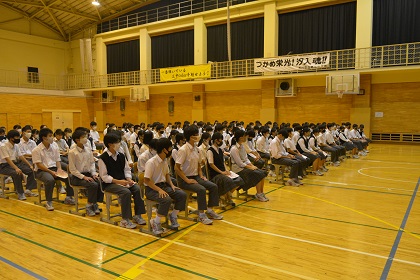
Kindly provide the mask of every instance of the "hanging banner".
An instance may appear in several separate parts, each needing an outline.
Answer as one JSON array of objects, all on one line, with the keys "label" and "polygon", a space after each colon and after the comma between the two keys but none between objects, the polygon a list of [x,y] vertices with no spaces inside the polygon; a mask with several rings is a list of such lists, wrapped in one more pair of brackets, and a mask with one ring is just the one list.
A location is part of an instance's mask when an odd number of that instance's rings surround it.
[{"label": "hanging banner", "polygon": [[324,53],[326,54],[312,55],[306,55],[298,56],[300,55],[293,56],[269,58],[265,59],[254,59],[254,72],[274,72],[285,71],[306,70],[314,68],[318,68],[322,67],[329,66],[330,60],[330,53]]},{"label": "hanging banner", "polygon": [[187,66],[180,67],[164,68],[160,69],[160,81],[174,81],[187,80],[207,78],[211,78],[211,64],[205,64],[207,65]]}]

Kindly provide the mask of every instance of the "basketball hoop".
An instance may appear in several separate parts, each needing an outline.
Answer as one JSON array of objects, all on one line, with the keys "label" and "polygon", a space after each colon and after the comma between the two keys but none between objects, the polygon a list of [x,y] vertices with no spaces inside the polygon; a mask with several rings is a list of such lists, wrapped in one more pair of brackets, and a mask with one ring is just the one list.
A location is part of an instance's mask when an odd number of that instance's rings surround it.
[{"label": "basketball hoop", "polygon": [[337,92],[338,99],[339,97],[341,99],[343,97],[344,93],[344,91],[342,90],[338,91]]}]

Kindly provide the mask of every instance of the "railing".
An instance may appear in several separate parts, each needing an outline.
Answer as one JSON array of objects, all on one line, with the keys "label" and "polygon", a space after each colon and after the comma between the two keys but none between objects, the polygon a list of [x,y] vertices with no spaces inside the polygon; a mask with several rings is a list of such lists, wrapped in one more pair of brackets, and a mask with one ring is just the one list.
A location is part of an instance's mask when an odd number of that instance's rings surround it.
[{"label": "railing", "polygon": [[[64,76],[1,70],[0,71],[0,86],[43,89],[66,90],[104,88],[122,86],[143,85],[163,83],[160,79],[160,69],[153,69],[102,75],[79,74],[63,75]],[[309,72],[336,71],[342,70],[379,68],[403,66],[420,65],[420,42],[415,43],[381,46],[369,48],[352,49],[314,53],[310,54],[330,54],[330,64],[322,68],[312,68],[290,71],[276,72],[275,75],[284,75]],[[265,75],[261,73],[254,72],[254,59],[241,60],[218,62],[212,62],[211,77],[206,79],[221,79],[260,76]],[[293,54],[288,57],[293,58]]]},{"label": "railing", "polygon": [[[97,33],[103,33],[135,26],[169,19],[193,14],[216,9],[222,8],[227,6],[227,0],[188,0],[182,2],[141,12],[119,17],[102,23],[97,26]],[[236,5],[255,1],[257,0],[230,0],[230,5]]]}]

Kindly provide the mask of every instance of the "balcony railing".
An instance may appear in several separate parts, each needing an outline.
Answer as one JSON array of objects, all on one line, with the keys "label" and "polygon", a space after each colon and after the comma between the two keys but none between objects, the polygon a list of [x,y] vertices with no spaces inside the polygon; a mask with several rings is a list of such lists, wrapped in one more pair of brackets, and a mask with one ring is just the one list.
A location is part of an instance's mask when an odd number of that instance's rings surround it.
[{"label": "balcony railing", "polygon": [[[160,69],[152,69],[101,75],[80,74],[62,75],[63,76],[12,71],[4,70],[0,70],[0,86],[57,90],[69,90],[84,89],[105,88],[121,86],[143,85],[163,83],[160,79]],[[354,69],[356,70],[363,69],[393,67],[403,66],[420,65],[420,42],[415,43],[381,46],[369,48],[352,49],[322,52],[330,54],[330,64],[322,68],[317,68],[301,69],[292,71],[276,72],[275,75],[286,75],[298,73],[313,72],[336,71]],[[211,72],[211,77],[206,79],[221,79],[247,77],[262,76],[265,74],[254,72],[254,59],[241,60],[218,62],[212,63]],[[321,53],[309,53],[312,54],[322,54]],[[293,54],[289,56],[293,59]]]},{"label": "balcony railing", "polygon": [[[140,12],[119,17],[102,23],[97,26],[97,33],[103,33],[135,26],[169,19],[193,14],[216,9],[227,7],[227,0],[188,0],[182,2],[158,8]],[[230,0],[230,5],[236,5],[255,1],[257,0]]]}]

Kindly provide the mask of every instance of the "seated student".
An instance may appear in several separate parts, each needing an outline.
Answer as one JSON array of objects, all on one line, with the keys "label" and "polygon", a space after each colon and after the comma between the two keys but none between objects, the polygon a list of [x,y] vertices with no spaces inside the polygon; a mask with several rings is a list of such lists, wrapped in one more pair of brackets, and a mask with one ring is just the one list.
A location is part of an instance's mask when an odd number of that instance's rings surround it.
[{"label": "seated student", "polygon": [[275,127],[274,127],[270,130],[270,134],[268,138],[268,144],[270,145],[272,140],[275,139],[276,135],[277,136],[278,129]]},{"label": "seated student", "polygon": [[[104,183],[104,190],[115,194],[119,196],[121,204],[122,219],[120,223],[121,227],[133,229],[137,226],[131,222],[132,217],[136,223],[144,226],[147,222],[140,216],[145,213],[145,208],[144,203],[141,197],[140,187],[132,180],[131,170],[125,157],[124,154],[120,153],[121,138],[120,134],[112,133],[107,133],[104,138],[104,144],[107,148],[100,157],[98,162],[99,168],[99,173],[101,178]],[[134,201],[134,216],[132,216],[131,201],[131,196]]]},{"label": "seated student", "polygon": [[260,201],[265,202],[270,200],[264,195],[264,179],[266,176],[265,172],[253,165],[248,158],[244,145],[247,140],[247,136],[244,131],[239,129],[235,133],[232,143],[230,154],[232,162],[232,171],[238,174],[243,180],[245,184],[240,188],[245,191],[255,186],[256,188],[256,193],[255,198]]},{"label": "seated student", "polygon": [[[128,162],[130,168],[132,168],[134,164],[132,159],[130,151],[129,151],[127,143],[125,141],[121,141],[120,144],[120,148],[118,151],[119,153],[124,154]],[[116,130],[108,132],[108,134],[110,133],[117,134],[121,140],[124,136],[124,132],[120,130]]]},{"label": "seated student", "polygon": [[154,138],[153,136],[153,132],[147,131],[145,131],[143,137],[143,144],[141,148],[139,153],[140,155],[149,149],[149,145],[150,141]]},{"label": "seated student", "polygon": [[218,186],[218,190],[219,196],[224,196],[228,204],[235,206],[232,200],[232,194],[239,186],[243,186],[244,182],[241,177],[231,178],[231,172],[227,170],[224,161],[224,156],[223,151],[221,148],[224,142],[222,133],[217,132],[213,134],[212,139],[213,144],[207,151],[207,159],[209,166],[209,179]]},{"label": "seated student", "polygon": [[166,136],[167,134],[168,136],[171,135],[172,130],[173,131],[172,127],[172,123],[170,122],[168,122],[168,124],[166,128],[165,129]]},{"label": "seated student", "polygon": [[295,122],[293,129],[293,133],[291,137],[292,141],[293,141],[294,145],[297,145],[297,142],[298,140],[301,136],[302,129],[303,127],[299,125],[298,124],[297,126]]},{"label": "seated student", "polygon": [[269,149],[269,145],[268,138],[270,134],[270,132],[268,128],[267,127],[263,127],[261,130],[261,137],[259,138],[258,139],[256,143],[256,149],[259,154],[260,154],[261,158],[266,159],[270,159]]},{"label": "seated student", "polygon": [[174,201],[174,208],[169,217],[172,227],[177,228],[179,225],[177,218],[178,213],[184,210],[187,197],[186,193],[182,190],[174,185],[170,177],[167,159],[171,156],[172,145],[169,139],[165,138],[160,138],[156,144],[156,149],[157,155],[148,160],[145,167],[144,182],[146,186],[145,194],[148,200],[157,201],[159,205],[156,214],[156,218],[150,220],[154,235],[163,233],[161,225],[161,218],[166,217],[168,214],[173,199]]},{"label": "seated student", "polygon": [[35,129],[32,129],[31,131],[32,137],[31,135],[31,140],[32,140],[38,145],[40,143],[39,138],[39,130]]},{"label": "seated student", "polygon": [[248,158],[254,166],[255,165],[259,170],[263,167],[265,162],[264,161],[261,157],[260,155],[255,148],[255,143],[254,139],[256,134],[254,130],[247,130],[246,133],[247,140],[243,145],[248,156]]},{"label": "seated student", "polygon": [[179,150],[186,142],[186,140],[183,133],[179,133],[179,131],[176,136],[175,143],[173,146],[170,163],[173,173],[176,173],[175,172],[175,163],[177,159],[177,154]]},{"label": "seated student", "polygon": [[32,150],[37,146],[34,140],[31,139],[32,134],[31,126],[27,125],[23,127],[22,131],[22,139],[21,137],[20,142],[18,145],[21,153],[28,161],[32,159]]},{"label": "seated student", "polygon": [[[198,220],[204,224],[209,225],[213,223],[207,216],[208,214],[212,219],[219,220],[223,219],[224,217],[214,212],[213,207],[218,206],[219,202],[218,188],[217,185],[207,180],[207,178],[202,175],[202,171],[199,162],[199,153],[196,144],[199,141],[198,130],[197,126],[187,126],[184,131],[186,142],[179,150],[176,157],[175,170],[180,180],[181,188],[187,190],[197,193],[197,200],[199,215]],[[209,200],[207,205],[206,189],[209,191]],[[207,209],[206,213],[203,212]]]},{"label": "seated student", "polygon": [[[361,136],[361,138],[365,140],[369,143],[370,143],[373,141],[367,137],[364,132],[364,124],[360,124],[359,127],[358,131],[360,136]],[[366,147],[366,151],[364,152],[369,153],[369,152]]]},{"label": "seated student", "polygon": [[71,184],[77,186],[83,186],[87,187],[87,194],[86,214],[89,216],[95,216],[95,214],[100,214],[98,203],[97,205],[98,197],[101,197],[101,193],[98,182],[99,178],[95,166],[95,160],[90,149],[85,147],[85,145],[88,141],[87,135],[86,131],[76,129],[72,136],[73,141],[76,143],[76,147],[72,148],[69,152],[68,158],[69,160],[69,170],[71,174],[70,179]]},{"label": "seated student", "polygon": [[309,127],[305,126],[302,130],[302,132],[301,136],[298,140],[297,142],[297,146],[296,146],[300,154],[304,155],[305,156],[309,159],[310,159],[309,165],[313,164],[312,165],[313,169],[313,174],[316,175],[321,176],[325,175],[321,172],[321,159],[317,152],[314,151],[309,145],[309,138],[311,133]]},{"label": "seated student", "polygon": [[73,143],[73,141],[71,137],[72,135],[72,129],[68,128],[65,128],[64,131],[64,135],[63,139],[64,139],[68,146],[69,147],[71,147]]},{"label": "seated student", "polygon": [[54,134],[54,141],[57,145],[59,149],[60,154],[61,162],[68,164],[68,157],[69,145],[67,145],[66,141],[63,139],[64,133],[61,129],[57,129]]},{"label": "seated student", "polygon": [[[8,175],[12,177],[15,189],[18,194],[18,200],[26,200],[25,194],[28,194],[28,196],[37,196],[37,194],[31,192],[32,189],[36,188],[36,182],[34,176],[32,165],[21,153],[17,144],[20,143],[20,136],[18,130],[10,130],[7,134],[6,138],[8,141],[4,143],[0,146],[0,174]],[[27,189],[24,193],[23,184],[22,186],[23,175],[27,175]]]},{"label": "seated student", "polygon": [[[200,156],[200,165],[203,169],[207,160],[207,151],[210,146],[210,141],[211,137],[209,133],[208,132],[204,132],[201,136],[201,138],[198,144],[198,148]],[[207,174],[206,174],[207,176],[209,175]]]},{"label": "seated student", "polygon": [[143,144],[143,140],[144,132],[142,130],[138,130],[137,134],[137,138],[136,141],[133,146],[134,153],[133,154],[133,161],[136,162],[137,162],[141,154],[140,155],[140,150]]},{"label": "seated student", "polygon": [[130,138],[131,136],[134,132],[134,125],[130,123],[126,124],[124,122],[124,125],[122,129],[123,133],[123,138],[122,138],[126,143],[130,143]]},{"label": "seated student", "polygon": [[60,180],[66,184],[66,191],[67,195],[64,201],[65,204],[75,205],[73,196],[74,192],[70,186],[67,178],[58,177],[57,174],[67,169],[67,164],[61,162],[58,146],[53,142],[53,132],[48,128],[43,128],[40,132],[40,138],[42,141],[32,152],[32,160],[35,165],[36,177],[44,183],[46,200],[47,200],[46,207],[47,211],[53,211],[54,209],[52,202],[53,189],[55,185],[55,180]]},{"label": "seated student", "polygon": [[171,130],[169,138],[173,146],[174,145],[176,144],[176,135],[180,133],[176,130]]},{"label": "seated student", "polygon": [[14,125],[13,128],[15,130],[19,132],[19,135],[21,135],[22,131],[22,127],[21,126],[17,124],[18,125]]},{"label": "seated student", "polygon": [[[330,152],[332,165],[336,166],[340,166],[339,155],[339,150],[336,148],[327,144],[326,135],[326,124],[320,125],[320,129],[317,130],[319,131],[316,135],[314,132],[318,145],[322,151]],[[317,129],[315,127],[314,131]]]},{"label": "seated student", "polygon": [[143,178],[144,173],[146,164],[149,159],[156,155],[156,147],[158,140],[159,139],[152,139],[149,143],[149,149],[145,152],[140,155],[137,166],[139,179],[142,178]]},{"label": "seated student", "polygon": [[[366,148],[368,144],[366,140],[362,139],[357,129],[358,127],[358,125],[354,123],[352,127],[353,129],[349,131],[347,137],[357,146],[359,150],[359,154],[365,156],[367,155],[366,150]],[[352,126],[350,125],[352,124],[348,123],[348,127]],[[362,150],[359,149],[362,148]]]},{"label": "seated student", "polygon": [[338,132],[340,144],[344,146],[347,151],[352,151],[352,157],[357,159],[358,157],[359,159],[358,152],[358,148],[354,145],[352,141],[348,139],[344,133],[345,126],[340,126]]},{"label": "seated student", "polygon": [[156,125],[156,132],[155,136],[157,137],[154,137],[159,139],[162,138],[167,138],[167,136],[165,132],[165,129],[163,124],[160,124]]},{"label": "seated student", "polygon": [[315,127],[314,127],[309,137],[309,147],[320,156],[320,161],[319,166],[321,171],[326,172],[329,170],[325,167],[326,157],[327,159],[327,154],[321,150],[320,145],[319,147],[317,137],[319,136],[320,132],[319,128]]},{"label": "seated student", "polygon": [[327,128],[325,132],[325,139],[327,144],[333,148],[337,150],[339,159],[341,157],[345,157],[346,153],[346,148],[338,144],[340,143],[337,137],[337,140],[334,135],[335,135],[336,131],[336,125],[333,123],[328,123],[327,126]]},{"label": "seated student", "polygon": [[134,125],[133,129],[133,133],[130,136],[129,141],[126,142],[129,144],[129,148],[133,148],[135,144],[138,139],[138,135],[140,130],[140,126],[138,125]]},{"label": "seated student", "polygon": [[363,152],[363,146],[358,138],[352,138],[352,136],[356,136],[350,134],[351,123],[349,122],[347,122],[343,124],[344,130],[342,130],[342,131],[346,138],[350,140],[357,149],[359,157],[360,156],[366,156],[366,153]]},{"label": "seated student", "polygon": [[5,134],[5,129],[2,127],[0,127],[0,145],[2,141],[6,142],[7,140],[7,138]]},{"label": "seated student", "polygon": [[98,150],[103,150],[104,147],[103,142],[100,141],[100,136],[97,130],[97,123],[94,121],[93,120],[90,124],[91,129],[90,130],[90,135],[92,138],[95,145]]},{"label": "seated student", "polygon": [[298,186],[303,184],[299,179],[299,175],[300,177],[303,173],[304,164],[293,155],[288,153],[284,145],[284,140],[288,138],[289,134],[284,128],[278,131],[276,138],[273,139],[270,144],[270,150],[272,162],[274,164],[286,165],[291,167],[290,176],[289,174],[290,179],[285,184],[291,186]]},{"label": "seated student", "polygon": [[296,147],[292,137],[296,135],[291,128],[287,128],[286,130],[288,134],[288,138],[284,139],[283,143],[285,148],[288,153],[294,155],[295,157],[296,158],[302,162],[303,171],[303,175],[307,174],[306,173],[306,169],[310,166],[310,159],[306,157],[303,157],[303,156]]}]

